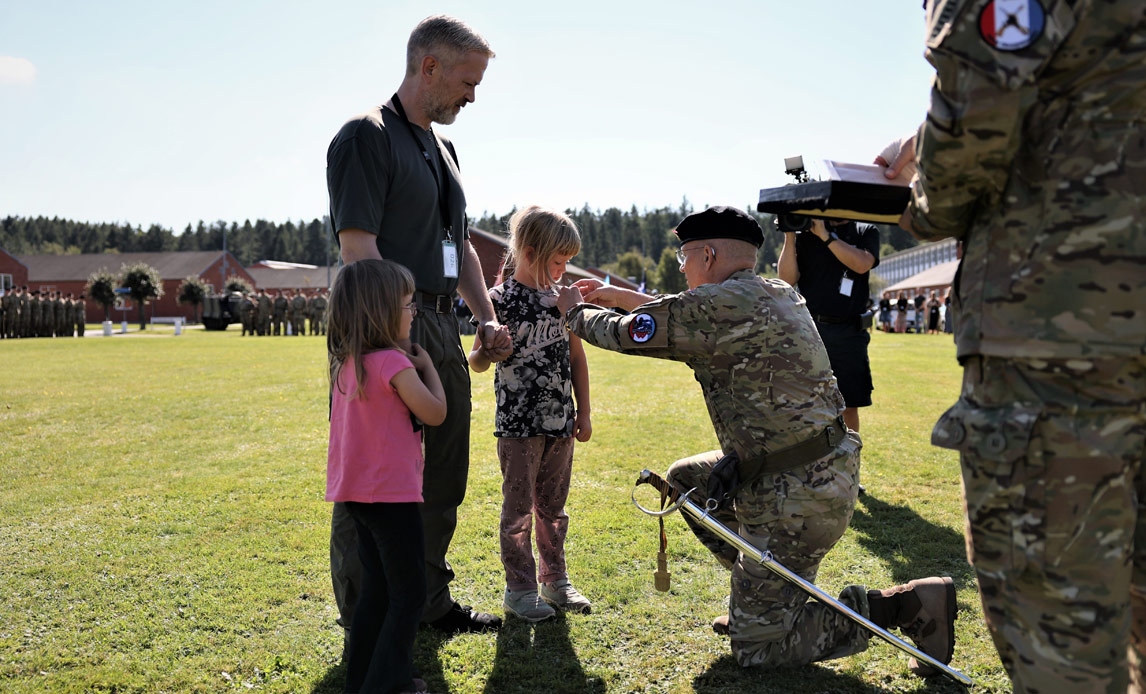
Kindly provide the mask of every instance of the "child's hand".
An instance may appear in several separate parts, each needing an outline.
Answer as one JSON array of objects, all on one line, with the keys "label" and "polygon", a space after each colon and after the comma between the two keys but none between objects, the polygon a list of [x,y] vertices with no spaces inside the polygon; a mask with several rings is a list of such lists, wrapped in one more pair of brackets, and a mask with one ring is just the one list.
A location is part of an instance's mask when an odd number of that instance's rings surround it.
[{"label": "child's hand", "polygon": [[433,365],[432,360],[428,352],[421,347],[417,343],[412,343],[410,349],[406,352],[408,357],[413,364],[416,370],[420,373],[424,373],[426,369],[432,369]]},{"label": "child's hand", "polygon": [[575,418],[575,423],[574,434],[577,441],[582,442],[588,442],[592,433],[592,428],[590,414],[589,410],[577,410]]},{"label": "child's hand", "polygon": [[582,302],[582,297],[580,289],[575,286],[567,286],[558,288],[558,294],[557,307],[563,316],[573,307]]}]

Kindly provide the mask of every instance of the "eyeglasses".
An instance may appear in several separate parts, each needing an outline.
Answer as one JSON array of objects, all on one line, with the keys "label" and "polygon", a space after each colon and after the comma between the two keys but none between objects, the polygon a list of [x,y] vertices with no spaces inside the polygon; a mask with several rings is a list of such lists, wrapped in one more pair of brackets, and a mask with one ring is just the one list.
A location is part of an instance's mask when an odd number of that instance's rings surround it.
[{"label": "eyeglasses", "polygon": [[413,316],[417,314],[417,305],[416,301],[412,301],[402,306],[403,309],[409,311],[410,315]]},{"label": "eyeglasses", "polygon": [[[676,250],[676,255],[681,271],[684,267],[686,258],[686,252],[694,250],[704,248],[703,244],[702,246],[694,246],[693,248],[685,249],[682,247]],[[711,250],[714,257],[715,257],[715,251]]]}]

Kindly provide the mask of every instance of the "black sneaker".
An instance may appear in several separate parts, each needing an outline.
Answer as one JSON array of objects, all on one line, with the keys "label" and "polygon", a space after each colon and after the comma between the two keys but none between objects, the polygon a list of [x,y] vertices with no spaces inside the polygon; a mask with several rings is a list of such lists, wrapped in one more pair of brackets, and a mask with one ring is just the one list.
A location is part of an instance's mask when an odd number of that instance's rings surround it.
[{"label": "black sneaker", "polygon": [[501,617],[491,614],[473,611],[472,607],[454,602],[448,612],[443,616],[428,623],[433,627],[448,634],[485,632],[499,629],[502,623]]}]

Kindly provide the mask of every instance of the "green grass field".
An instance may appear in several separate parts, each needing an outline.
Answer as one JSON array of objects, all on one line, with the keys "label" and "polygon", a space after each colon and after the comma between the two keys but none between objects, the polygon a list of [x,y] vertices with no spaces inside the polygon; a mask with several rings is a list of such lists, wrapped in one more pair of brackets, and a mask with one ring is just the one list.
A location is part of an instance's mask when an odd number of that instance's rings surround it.
[{"label": "green grass field", "polygon": [[[331,594],[328,567],[329,504],[323,501],[327,433],[323,338],[242,338],[234,325],[227,333],[147,331],[150,337],[0,341],[0,692],[341,692],[341,635]],[[572,579],[594,603],[593,615],[569,615],[535,626],[512,620],[500,632],[444,638],[431,630],[420,633],[418,663],[432,691],[461,693],[698,692],[956,692],[963,688],[943,679],[917,680],[907,672],[907,656],[878,640],[860,656],[797,669],[768,672],[739,669],[709,624],[726,606],[729,579],[676,517],[669,518],[671,593],[653,591],[657,524],[631,507],[628,493],[644,466],[662,473],[674,459],[716,447],[699,389],[686,366],[588,349],[594,405],[594,440],[578,445],[569,510],[572,519],[566,551]],[[954,665],[976,679],[975,692],[1009,689],[987,633],[963,546],[959,472],[955,454],[929,446],[930,425],[957,396],[959,375],[949,337],[875,334],[870,351],[876,383],[875,405],[862,411],[864,485],[849,533],[822,565],[818,583],[832,594],[851,582],[880,587],[943,572],[958,583],[960,609]],[[457,573],[455,595],[483,610],[500,612],[504,582],[496,544],[501,485],[492,432],[492,372],[475,376],[470,485],[450,557]]]}]

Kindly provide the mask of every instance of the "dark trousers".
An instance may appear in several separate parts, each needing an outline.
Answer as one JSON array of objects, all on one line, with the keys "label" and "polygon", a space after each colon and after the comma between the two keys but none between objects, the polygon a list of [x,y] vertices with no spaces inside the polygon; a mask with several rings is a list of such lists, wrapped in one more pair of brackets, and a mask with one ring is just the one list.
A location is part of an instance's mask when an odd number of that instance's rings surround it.
[{"label": "dark trousers", "polygon": [[421,517],[416,503],[360,503],[348,502],[344,505],[357,530],[362,571],[361,591],[347,646],[347,669],[345,693],[389,694],[393,692],[413,691],[413,647],[425,600],[424,555]]},{"label": "dark trousers", "polygon": [[[439,314],[421,306],[413,324],[411,338],[428,352],[440,377],[447,400],[447,418],[441,425],[424,429],[425,462],[423,494],[424,502],[420,505],[425,537],[425,572],[427,596],[423,617],[429,623],[449,613],[454,601],[449,586],[455,574],[445,556],[457,525],[457,510],[465,496],[469,464],[470,379],[465,354],[461,347],[457,321],[452,313]],[[339,623],[346,628],[352,621],[359,589],[356,585],[360,571],[355,529],[342,505],[336,503],[333,508],[330,549],[332,581],[340,616]]]}]

